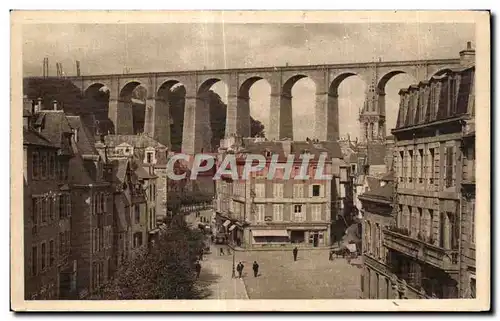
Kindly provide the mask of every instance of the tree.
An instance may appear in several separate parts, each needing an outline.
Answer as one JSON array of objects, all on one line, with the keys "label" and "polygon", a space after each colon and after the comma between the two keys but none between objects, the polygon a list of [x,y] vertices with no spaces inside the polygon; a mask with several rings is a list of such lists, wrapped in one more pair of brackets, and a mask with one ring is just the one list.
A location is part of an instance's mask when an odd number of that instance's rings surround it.
[{"label": "tree", "polygon": [[250,127],[251,133],[251,137],[265,137],[264,125],[259,121],[255,119],[251,118],[251,129]]},{"label": "tree", "polygon": [[206,289],[200,286],[196,281],[195,264],[203,247],[204,235],[198,230],[190,230],[181,215],[175,216],[169,229],[161,232],[158,241],[148,248],[143,247],[134,253],[133,258],[120,267],[114,279],[104,286],[95,298],[107,300],[147,299],[151,300],[160,299],[202,299],[206,294]]}]

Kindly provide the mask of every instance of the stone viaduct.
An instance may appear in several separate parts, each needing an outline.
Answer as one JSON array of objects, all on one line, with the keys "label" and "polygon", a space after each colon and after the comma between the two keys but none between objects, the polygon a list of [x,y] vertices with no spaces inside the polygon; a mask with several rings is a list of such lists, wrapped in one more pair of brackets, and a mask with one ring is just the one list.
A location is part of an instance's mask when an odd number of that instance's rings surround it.
[{"label": "stone viaduct", "polygon": [[267,80],[271,88],[270,115],[270,126],[266,129],[267,139],[293,138],[291,91],[294,84],[301,78],[308,77],[316,84],[316,99],[314,128],[315,138],[322,141],[339,139],[338,87],[342,81],[351,76],[357,75],[364,80],[381,110],[385,110],[385,85],[394,76],[401,73],[409,74],[419,81],[425,80],[435,74],[442,73],[459,65],[461,59],[437,59],[433,60],[400,61],[296,66],[167,72],[99,75],[92,75],[68,78],[87,95],[92,91],[105,86],[109,89],[109,116],[115,127],[115,134],[133,134],[131,94],[138,85],[144,87],[147,91],[144,132],[165,145],[170,146],[170,115],[167,94],[172,87],[180,82],[186,89],[182,150],[187,153],[192,153],[209,150],[211,136],[209,111],[199,97],[218,81],[223,81],[228,87],[228,97],[226,127],[226,135],[236,134],[246,137],[250,134],[249,90],[253,83],[262,79]]}]

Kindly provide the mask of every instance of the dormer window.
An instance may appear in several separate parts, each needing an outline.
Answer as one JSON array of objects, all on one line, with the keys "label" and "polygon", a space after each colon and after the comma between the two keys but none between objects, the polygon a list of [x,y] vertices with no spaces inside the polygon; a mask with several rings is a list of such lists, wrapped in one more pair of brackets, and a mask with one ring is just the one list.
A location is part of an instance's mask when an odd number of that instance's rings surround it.
[{"label": "dormer window", "polygon": [[147,147],[145,151],[145,157],[143,161],[145,163],[150,164],[154,164],[156,163],[155,154],[155,149],[151,147]]}]

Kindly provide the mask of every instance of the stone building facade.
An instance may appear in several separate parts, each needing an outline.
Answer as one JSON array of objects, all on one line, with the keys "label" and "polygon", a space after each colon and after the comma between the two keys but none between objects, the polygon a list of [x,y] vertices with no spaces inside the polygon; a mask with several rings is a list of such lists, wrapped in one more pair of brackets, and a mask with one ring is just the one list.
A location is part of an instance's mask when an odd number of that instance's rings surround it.
[{"label": "stone building facade", "polygon": [[391,264],[387,249],[383,244],[383,230],[388,228],[393,225],[394,186],[392,172],[381,179],[376,181],[374,186],[369,190],[359,196],[362,206],[362,227],[363,233],[362,242],[363,260],[364,264],[363,271],[361,278],[361,287],[364,299],[390,299],[399,298],[399,287],[395,277],[391,270],[390,264]]},{"label": "stone building facade", "polygon": [[[121,159],[129,157],[134,157],[134,162],[144,169],[139,172],[146,176],[150,175],[155,177],[154,184],[152,180],[151,190],[152,194],[148,190],[149,208],[155,208],[155,217],[162,217],[166,215],[167,209],[167,172],[168,150],[166,146],[144,134],[137,135],[107,135],[103,137],[96,143],[96,147],[102,157],[106,157],[108,160]],[[149,178],[145,179],[149,182]]]},{"label": "stone building facade", "polygon": [[[245,154],[259,154],[264,156],[267,162],[263,170],[252,173],[247,181],[224,176],[217,182],[217,193],[216,208],[219,231],[228,233],[231,240],[245,247],[277,247],[288,246],[317,247],[330,245],[332,217],[336,217],[339,210],[340,168],[341,151],[338,143],[275,141],[255,141],[248,139],[237,147],[232,146],[230,153],[236,152],[238,173],[242,173],[245,162]],[[287,163],[287,157],[293,154],[295,162],[288,162],[292,178],[299,175],[301,168],[301,157],[305,152],[313,157],[305,168],[309,179],[283,179],[283,168]],[[320,153],[327,155],[323,174],[333,176],[333,180],[317,180],[313,178],[316,173]],[[270,162],[273,158],[277,160],[278,168],[272,180],[266,176],[271,169]],[[223,152],[220,159],[225,158]]]},{"label": "stone building facade", "polygon": [[401,291],[403,298],[421,298],[425,297],[454,298],[466,296],[474,286],[474,237],[472,237],[474,220],[474,148],[472,143],[474,115],[474,51],[468,43],[468,48],[460,53],[462,66],[400,91],[401,102],[396,127],[392,132],[395,138],[394,151],[394,168],[397,191],[395,222],[390,228],[383,229],[383,244],[387,248],[391,268],[399,280],[407,285]]},{"label": "stone building facade", "polygon": [[71,192],[68,186],[67,168],[68,160],[73,155],[68,147],[69,143],[61,145],[55,144],[38,130],[34,129],[33,122],[39,108],[34,109],[30,101],[25,101],[25,107],[23,114],[24,124],[23,128],[24,164],[24,244],[25,296],[25,300],[46,299],[56,299],[64,295],[69,295],[74,288],[74,279],[66,282],[66,276],[72,276],[73,265],[69,260],[71,241],[71,228],[70,219],[72,215],[71,206]]},{"label": "stone building facade", "polygon": [[114,237],[113,241],[115,249],[113,264],[118,267],[125,261],[131,258],[134,250],[147,245],[156,238],[158,232],[156,215],[158,201],[157,194],[158,176],[154,175],[154,165],[149,166],[136,156],[134,146],[124,143],[113,146],[98,143],[98,149],[106,155],[109,171],[107,175],[109,180],[113,182],[113,192],[115,196],[114,213]]},{"label": "stone building facade", "polygon": [[[37,219],[45,232],[49,218],[55,225],[50,233],[51,239],[48,243],[40,245],[40,267],[47,268],[44,258],[49,258],[47,262],[54,261],[53,252],[57,251],[60,265],[57,298],[86,298],[100,287],[112,273],[109,268],[112,249],[110,242],[112,221],[112,199],[109,188],[110,184],[103,179],[102,173],[103,163],[94,147],[92,135],[83,124],[79,116],[68,116],[55,101],[53,106],[46,108],[39,105],[33,106],[33,111],[30,117],[28,132],[25,137],[30,137],[30,131],[44,138],[57,148],[57,153],[36,153],[31,155],[32,172],[38,162],[41,171],[37,181],[51,178],[54,184],[43,183],[44,188],[50,188],[49,195],[43,199],[37,199],[33,204],[34,212],[40,212],[39,218],[33,216],[32,225]],[[37,188],[38,181],[27,183],[27,189]],[[30,169],[25,167],[25,172],[29,177]],[[30,207],[26,206],[25,213],[30,213]],[[36,284],[36,282],[29,282],[26,284]],[[31,158],[27,155],[27,162]],[[54,200],[58,202],[56,207]],[[57,191],[52,190],[57,187]]]}]

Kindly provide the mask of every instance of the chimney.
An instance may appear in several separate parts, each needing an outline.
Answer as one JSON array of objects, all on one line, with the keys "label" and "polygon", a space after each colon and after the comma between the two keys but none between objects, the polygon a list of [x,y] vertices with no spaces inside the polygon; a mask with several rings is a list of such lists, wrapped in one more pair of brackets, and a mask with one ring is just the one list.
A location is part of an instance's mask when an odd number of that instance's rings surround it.
[{"label": "chimney", "polygon": [[463,67],[470,67],[475,65],[475,49],[472,48],[472,44],[469,40],[467,43],[466,49],[460,51],[460,65]]},{"label": "chimney", "polygon": [[41,111],[42,109],[42,99],[43,98],[39,97],[36,102],[35,106],[34,107],[34,113],[37,113]]},{"label": "chimney", "polygon": [[56,111],[58,110],[58,104],[57,100],[54,99],[52,102],[53,104],[53,110]]}]

